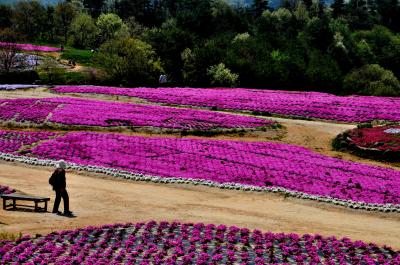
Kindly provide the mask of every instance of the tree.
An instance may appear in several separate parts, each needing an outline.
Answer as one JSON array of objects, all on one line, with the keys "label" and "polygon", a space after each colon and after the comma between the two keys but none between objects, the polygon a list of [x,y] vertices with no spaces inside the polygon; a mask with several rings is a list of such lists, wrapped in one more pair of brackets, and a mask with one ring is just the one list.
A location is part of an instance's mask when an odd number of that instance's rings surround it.
[{"label": "tree", "polygon": [[67,43],[70,25],[74,18],[76,14],[76,12],[73,5],[67,2],[61,2],[55,6],[54,18],[56,26],[56,30],[58,34],[60,34],[63,38],[63,44]]},{"label": "tree", "polygon": [[393,72],[387,70],[376,64],[366,65],[360,68],[353,71],[346,76],[344,82],[344,89],[346,93],[352,93],[364,95],[383,96],[396,96],[400,95],[400,83],[398,79],[394,76]]},{"label": "tree", "polygon": [[17,53],[18,55],[18,49],[16,45],[16,44],[10,42],[5,44],[1,45],[0,50],[0,70],[7,72],[8,72],[14,68],[18,65],[18,58]]},{"label": "tree", "polygon": [[101,46],[97,59],[102,65],[110,81],[117,82],[121,84],[133,86],[144,85],[153,85],[157,84],[159,74],[163,71],[160,60],[158,58],[155,52],[149,44],[137,39],[131,38],[127,38],[125,39],[119,39],[108,41]]},{"label": "tree", "polygon": [[82,13],[76,16],[70,26],[71,38],[73,46],[79,48],[89,48],[94,46],[97,38],[98,31],[96,26],[92,17],[86,14]]},{"label": "tree", "polygon": [[105,3],[105,1],[103,0],[84,0],[83,3],[84,7],[88,10],[90,15],[93,17],[97,17],[102,13]]},{"label": "tree", "polygon": [[391,29],[398,32],[400,31],[400,5],[398,0],[380,0],[376,2],[378,14],[379,14],[380,18],[382,24]]},{"label": "tree", "polygon": [[256,17],[257,17],[261,16],[264,11],[268,9],[268,0],[254,0],[252,4],[252,9],[255,16]]},{"label": "tree", "polygon": [[335,18],[346,15],[345,14],[345,1],[343,0],[335,0],[331,6],[332,10],[332,16]]},{"label": "tree", "polygon": [[24,34],[29,38],[33,40],[40,39],[41,34],[43,31],[43,24],[46,20],[46,9],[39,2],[35,1],[20,1],[15,4],[13,12],[12,24],[15,31]]},{"label": "tree", "polygon": [[319,89],[323,88],[324,91],[333,92],[337,93],[341,85],[342,79],[342,74],[340,69],[336,62],[329,56],[317,50],[313,50],[310,55],[309,62],[305,74],[307,79],[307,83],[311,89]]},{"label": "tree", "polygon": [[11,22],[12,16],[12,10],[10,6],[8,5],[0,4],[0,29],[7,28],[12,26],[12,20]]},{"label": "tree", "polygon": [[100,42],[102,43],[111,39],[121,37],[128,37],[129,33],[129,30],[127,26],[122,20],[119,16],[113,13],[109,13],[107,14],[101,14],[98,18],[96,24],[99,30],[99,34]]},{"label": "tree", "polygon": [[225,64],[223,63],[219,63],[221,64],[211,66],[207,71],[207,72],[211,79],[211,85],[215,86],[234,87],[238,84],[237,83],[239,76],[238,74],[232,73],[230,69],[226,68]]},{"label": "tree", "polygon": [[302,2],[302,4],[303,2],[306,7],[308,11],[311,7],[313,3],[313,1],[311,0],[303,0]]},{"label": "tree", "polygon": [[347,6],[347,11],[350,16],[349,18],[350,22],[351,25],[356,29],[367,29],[371,28],[373,24],[373,20],[371,15],[370,15],[368,7],[367,0],[350,0]]}]

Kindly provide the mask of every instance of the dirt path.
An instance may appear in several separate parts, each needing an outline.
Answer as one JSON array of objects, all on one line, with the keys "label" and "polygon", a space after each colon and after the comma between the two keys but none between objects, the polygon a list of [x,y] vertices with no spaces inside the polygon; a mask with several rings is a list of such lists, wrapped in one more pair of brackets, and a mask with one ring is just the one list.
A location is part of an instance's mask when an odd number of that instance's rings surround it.
[{"label": "dirt path", "polygon": [[[67,177],[72,209],[79,217],[71,219],[47,213],[42,214],[30,212],[0,210],[0,230],[14,233],[18,232],[34,234],[38,233],[42,234],[56,230],[70,229],[92,225],[99,225],[109,223],[153,220],[174,220],[236,225],[276,232],[295,233],[318,233],[326,236],[349,237],[355,240],[362,240],[368,242],[375,242],[381,245],[386,244],[400,250],[400,216],[393,214],[369,213],[334,207],[320,203],[309,202],[293,199],[286,199],[282,196],[273,194],[262,194],[237,191],[231,191],[187,185],[166,185],[119,180],[96,176],[80,175],[69,173]],[[48,168],[30,167],[24,165],[7,163],[0,161],[0,182],[30,194],[54,197],[47,182],[52,169]]]}]

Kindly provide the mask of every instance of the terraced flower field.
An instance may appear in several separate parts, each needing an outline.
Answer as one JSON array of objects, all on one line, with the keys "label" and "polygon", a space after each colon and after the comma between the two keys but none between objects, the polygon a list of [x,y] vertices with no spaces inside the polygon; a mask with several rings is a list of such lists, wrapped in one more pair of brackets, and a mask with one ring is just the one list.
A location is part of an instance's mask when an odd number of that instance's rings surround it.
[{"label": "terraced flower field", "polygon": [[107,101],[79,99],[73,98],[46,98],[44,99],[18,99],[0,100],[0,121],[12,121],[18,123],[26,123],[41,124],[48,123],[65,125],[70,126],[88,126],[111,127],[119,126],[140,127],[153,127],[177,130],[197,130],[208,131],[216,129],[255,128],[273,125],[272,121],[264,119],[229,114],[219,113],[203,110],[191,110],[168,107],[143,105],[126,103],[119,103]]},{"label": "terraced flower field", "polygon": [[20,150],[22,146],[29,146],[39,141],[49,139],[57,134],[50,132],[30,132],[8,131],[0,131],[0,152],[7,153],[16,153],[16,151]]},{"label": "terraced flower field", "polygon": [[341,97],[325,93],[309,92],[296,92],[273,90],[241,89],[241,88],[206,89],[192,88],[123,88],[107,87],[85,86],[62,86],[52,89],[58,93],[77,93],[94,94],[117,95],[142,98],[152,102],[179,105],[205,107],[241,111],[247,111],[288,116],[336,121],[352,123],[359,122],[366,122],[375,120],[400,121],[400,98],[395,98],[383,97],[355,96]]},{"label": "terraced flower field", "polygon": [[129,136],[114,134],[82,132],[72,132],[43,142],[24,152],[34,157],[53,161],[62,159],[84,167],[87,166],[97,172],[102,172],[102,168],[108,168],[135,173],[130,178],[140,180],[153,180],[150,176],[161,177],[154,180],[160,182],[167,182],[171,178],[175,183],[177,177],[190,183],[229,188],[249,190],[284,192],[292,196],[315,199],[313,196],[333,199],[324,200],[335,204],[334,198],[343,201],[338,205],[349,206],[359,202],[355,208],[362,208],[369,209],[365,204],[369,206],[396,207],[400,209],[400,171],[350,162],[325,156],[297,146],[277,143],[204,140]]},{"label": "terraced flower field", "polygon": [[69,231],[55,232],[43,237],[35,238],[26,237],[14,242],[7,241],[0,244],[0,255],[2,264],[141,264],[195,264],[199,265],[220,264],[360,264],[383,264],[394,265],[400,263],[400,252],[395,251],[389,247],[380,247],[372,243],[367,243],[359,241],[354,242],[347,238],[324,237],[317,235],[278,234],[230,226],[198,223],[160,222],[151,221],[146,223],[105,225],[101,227],[90,227]]},{"label": "terraced flower field", "polygon": [[43,46],[30,44],[20,44],[4,42],[0,42],[0,48],[3,47],[7,47],[14,46],[18,49],[24,51],[30,51],[49,52],[57,52],[61,50],[60,48],[51,47],[47,46]]}]

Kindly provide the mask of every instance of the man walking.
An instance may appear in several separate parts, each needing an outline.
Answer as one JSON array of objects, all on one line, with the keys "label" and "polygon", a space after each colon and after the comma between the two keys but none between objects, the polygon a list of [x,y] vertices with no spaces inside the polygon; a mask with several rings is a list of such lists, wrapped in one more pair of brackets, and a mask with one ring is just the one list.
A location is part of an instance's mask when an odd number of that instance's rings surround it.
[{"label": "man walking", "polygon": [[62,160],[57,163],[56,169],[53,173],[49,180],[49,182],[52,186],[56,194],[56,196],[52,213],[61,214],[58,210],[61,199],[62,197],[64,204],[64,215],[67,216],[73,216],[72,212],[69,209],[69,198],[68,194],[66,190],[66,176],[65,178],[66,172],[65,174],[66,163]]}]

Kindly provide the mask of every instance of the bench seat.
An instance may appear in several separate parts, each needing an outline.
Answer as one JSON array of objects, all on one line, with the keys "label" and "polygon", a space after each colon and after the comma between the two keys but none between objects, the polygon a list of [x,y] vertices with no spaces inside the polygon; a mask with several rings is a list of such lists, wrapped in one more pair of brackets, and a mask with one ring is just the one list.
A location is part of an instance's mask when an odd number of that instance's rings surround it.
[{"label": "bench seat", "polygon": [[[3,209],[6,210],[10,209],[10,208],[15,210],[18,206],[28,207],[33,208],[35,212],[47,212],[47,207],[48,203],[50,200],[50,198],[33,196],[20,194],[2,194],[1,197],[3,200]],[[17,205],[17,201],[32,201],[36,204],[34,206],[24,205]],[[40,207],[38,203],[44,203],[44,207]],[[8,202],[9,200],[13,200],[11,204],[7,204],[7,200]]]}]

